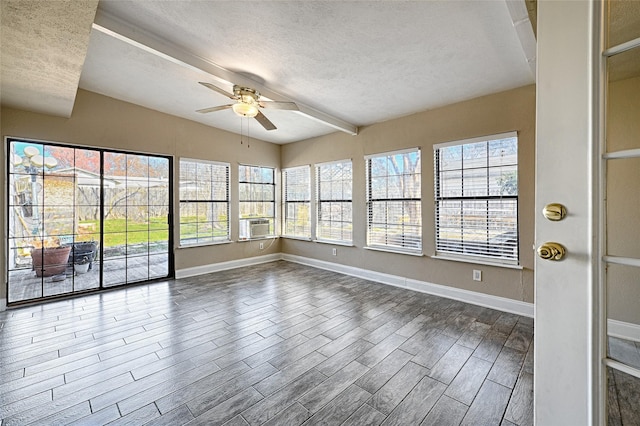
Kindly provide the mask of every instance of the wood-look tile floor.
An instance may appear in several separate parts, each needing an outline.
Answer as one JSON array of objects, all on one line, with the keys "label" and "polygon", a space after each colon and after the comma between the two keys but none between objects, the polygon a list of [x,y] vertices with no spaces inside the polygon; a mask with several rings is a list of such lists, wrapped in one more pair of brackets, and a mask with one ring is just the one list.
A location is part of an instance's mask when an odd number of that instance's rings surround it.
[{"label": "wood-look tile floor", "polygon": [[262,265],[162,283],[157,283],[0,312],[0,415],[2,426],[36,424],[112,424],[341,425],[532,425],[533,349],[533,323],[532,319],[282,261]]}]

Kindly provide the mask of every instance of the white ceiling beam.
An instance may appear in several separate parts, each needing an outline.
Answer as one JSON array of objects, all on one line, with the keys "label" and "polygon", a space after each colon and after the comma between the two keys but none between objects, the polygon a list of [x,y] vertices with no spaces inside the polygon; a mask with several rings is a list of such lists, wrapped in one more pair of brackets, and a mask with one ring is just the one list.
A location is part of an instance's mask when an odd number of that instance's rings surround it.
[{"label": "white ceiling beam", "polygon": [[341,119],[308,106],[278,93],[245,76],[226,69],[208,60],[186,51],[170,42],[153,35],[130,24],[119,18],[98,9],[92,29],[103,33],[176,64],[203,74],[209,79],[224,84],[245,86],[256,89],[264,97],[273,100],[295,102],[300,110],[295,112],[325,124],[337,130],[353,135],[357,135],[358,127]]},{"label": "white ceiling beam", "polygon": [[529,16],[526,4],[524,0],[505,0],[509,12],[511,17],[512,23],[515,29],[526,59],[529,65],[532,75],[535,81],[536,75],[537,42]]}]

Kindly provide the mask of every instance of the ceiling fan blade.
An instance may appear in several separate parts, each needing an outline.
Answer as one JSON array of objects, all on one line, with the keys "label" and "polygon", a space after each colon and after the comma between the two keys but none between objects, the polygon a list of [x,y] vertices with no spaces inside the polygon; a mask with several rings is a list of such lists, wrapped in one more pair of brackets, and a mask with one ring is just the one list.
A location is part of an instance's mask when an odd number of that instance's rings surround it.
[{"label": "ceiling fan blade", "polygon": [[225,96],[231,99],[236,99],[235,95],[227,92],[227,91],[212,84],[207,82],[200,82],[198,83],[208,88]]},{"label": "ceiling fan blade", "polygon": [[229,105],[226,105],[211,107],[198,110],[195,112],[202,113],[208,113],[217,111],[230,108],[232,107],[232,104],[227,104]]},{"label": "ceiling fan blade", "polygon": [[276,128],[276,127],[265,115],[260,112],[258,112],[258,113],[254,118],[268,131],[277,129]]},{"label": "ceiling fan blade", "polygon": [[288,110],[298,111],[299,107],[293,102],[275,101],[260,101],[260,106],[267,109],[271,109]]}]

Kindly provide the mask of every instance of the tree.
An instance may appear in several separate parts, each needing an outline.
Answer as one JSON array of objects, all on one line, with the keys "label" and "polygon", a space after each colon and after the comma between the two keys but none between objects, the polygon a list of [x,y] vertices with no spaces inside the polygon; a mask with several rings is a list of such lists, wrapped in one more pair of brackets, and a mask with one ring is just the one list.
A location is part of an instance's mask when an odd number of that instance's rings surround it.
[{"label": "tree", "polygon": [[497,178],[497,182],[500,188],[500,195],[517,195],[518,189],[517,171],[514,170],[506,173]]}]

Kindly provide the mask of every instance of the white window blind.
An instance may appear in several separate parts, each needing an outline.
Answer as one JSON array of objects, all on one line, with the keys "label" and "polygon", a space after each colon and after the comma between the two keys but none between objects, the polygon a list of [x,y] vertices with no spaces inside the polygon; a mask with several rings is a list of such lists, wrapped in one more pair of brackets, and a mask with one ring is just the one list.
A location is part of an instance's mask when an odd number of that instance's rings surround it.
[{"label": "white window blind", "polygon": [[180,246],[207,244],[228,241],[230,237],[229,214],[229,163],[210,162],[199,160],[181,159],[179,188],[180,196]]},{"label": "white window blind", "polygon": [[259,238],[275,235],[275,168],[257,166],[239,165],[239,199],[240,221],[239,238],[244,239]]},{"label": "white window blind", "polygon": [[316,201],[317,215],[316,238],[320,240],[345,243],[352,243],[352,162],[348,160],[335,162],[316,164]]},{"label": "white window blind", "polygon": [[422,252],[421,203],[421,165],[419,149],[401,151],[370,156],[366,157],[367,187],[367,209],[368,213],[367,244],[373,248],[377,247],[410,252]]},{"label": "white window blind", "polygon": [[283,235],[288,236],[306,238],[311,238],[310,201],[311,197],[310,180],[310,166],[304,166],[292,168],[282,170],[283,188],[283,196],[284,224]]},{"label": "white window blind", "polygon": [[493,259],[507,263],[518,263],[518,141],[516,132],[454,143],[448,143],[434,146],[436,241],[436,253],[441,254],[448,254],[483,257]]}]

